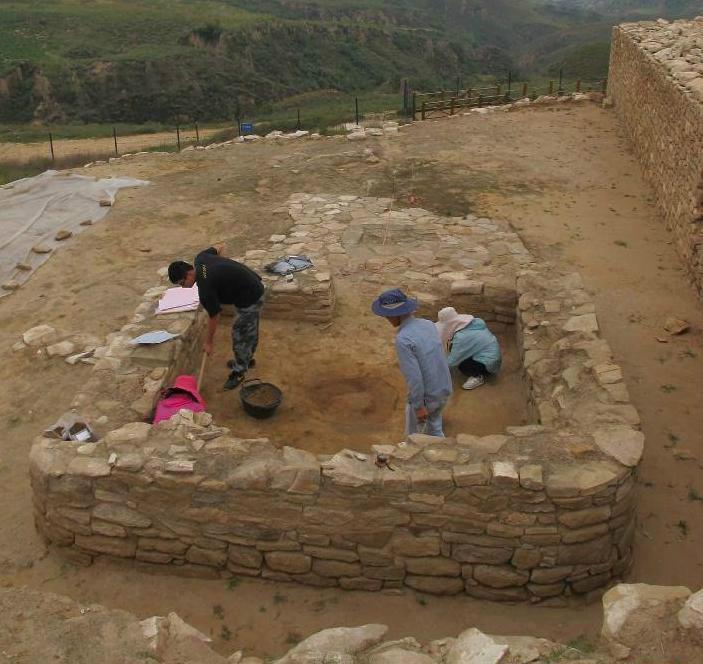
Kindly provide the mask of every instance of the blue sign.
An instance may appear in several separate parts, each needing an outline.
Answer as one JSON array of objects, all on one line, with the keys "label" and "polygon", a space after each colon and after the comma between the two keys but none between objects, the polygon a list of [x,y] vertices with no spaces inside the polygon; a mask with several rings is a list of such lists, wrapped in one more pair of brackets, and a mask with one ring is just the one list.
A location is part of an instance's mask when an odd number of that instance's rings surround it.
[{"label": "blue sign", "polygon": [[240,133],[243,134],[249,134],[253,132],[253,127],[252,123],[240,123]]}]

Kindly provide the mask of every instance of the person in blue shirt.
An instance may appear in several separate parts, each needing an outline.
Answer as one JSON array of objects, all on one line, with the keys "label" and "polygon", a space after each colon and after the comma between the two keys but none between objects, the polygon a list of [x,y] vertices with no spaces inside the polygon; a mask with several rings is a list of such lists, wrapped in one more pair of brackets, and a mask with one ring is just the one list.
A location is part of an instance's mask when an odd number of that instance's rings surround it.
[{"label": "person in blue shirt", "polygon": [[450,367],[457,367],[467,378],[462,387],[467,390],[474,389],[484,384],[486,376],[497,374],[500,369],[502,358],[500,348],[496,337],[492,334],[483,320],[466,314],[459,315],[453,307],[446,307],[439,311],[436,326],[444,346],[449,350],[447,362]]},{"label": "person in blue shirt", "polygon": [[429,320],[413,317],[413,313],[417,308],[417,299],[409,297],[399,289],[392,289],[381,294],[372,304],[372,313],[386,318],[396,329],[395,346],[399,367],[404,376],[408,390],[406,409],[406,434],[421,432],[433,436],[444,437],[442,425],[442,411],[452,390],[451,377],[441,340],[434,324]]}]

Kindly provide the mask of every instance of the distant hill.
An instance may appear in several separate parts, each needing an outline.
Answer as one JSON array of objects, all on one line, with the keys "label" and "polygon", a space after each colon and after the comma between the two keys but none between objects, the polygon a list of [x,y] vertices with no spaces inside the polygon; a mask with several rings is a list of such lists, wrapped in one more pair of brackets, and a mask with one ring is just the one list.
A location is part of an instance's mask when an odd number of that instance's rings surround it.
[{"label": "distant hill", "polygon": [[638,21],[640,17],[644,20],[651,17],[666,17],[670,18],[689,17],[701,14],[703,7],[701,0],[548,0],[553,3],[585,10],[592,10],[605,15],[613,15],[624,19],[629,17]]},{"label": "distant hill", "polygon": [[[523,77],[563,66],[571,77],[603,76],[607,67],[607,46],[613,18],[594,11],[604,0],[383,0],[128,0],[4,0],[0,4],[0,121],[10,122],[82,120],[91,122],[169,120],[179,117],[206,119],[231,118],[237,105],[246,107],[312,90],[398,89],[403,77],[418,89],[454,84],[458,76],[466,83],[482,76],[506,76],[508,69]],[[637,6],[667,3],[686,4],[686,0],[642,0]],[[632,4],[632,0],[612,0],[620,4]]]}]

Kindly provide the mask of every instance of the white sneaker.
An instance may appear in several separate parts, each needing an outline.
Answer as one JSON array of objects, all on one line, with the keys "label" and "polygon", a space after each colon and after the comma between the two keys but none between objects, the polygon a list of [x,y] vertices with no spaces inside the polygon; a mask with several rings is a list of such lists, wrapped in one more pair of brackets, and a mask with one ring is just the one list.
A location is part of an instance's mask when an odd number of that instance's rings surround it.
[{"label": "white sneaker", "polygon": [[477,388],[485,383],[485,379],[483,375],[475,376],[470,377],[466,380],[462,386],[466,390],[471,390]]}]

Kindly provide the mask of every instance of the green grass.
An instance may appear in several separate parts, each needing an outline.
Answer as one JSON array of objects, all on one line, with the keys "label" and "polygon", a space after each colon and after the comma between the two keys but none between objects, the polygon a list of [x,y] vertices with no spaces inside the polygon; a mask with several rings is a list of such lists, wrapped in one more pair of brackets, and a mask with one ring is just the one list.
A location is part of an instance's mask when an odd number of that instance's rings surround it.
[{"label": "green grass", "polygon": [[688,500],[692,502],[698,501],[699,502],[703,502],[703,496],[701,496],[699,492],[694,488],[689,488],[688,496]]},{"label": "green grass", "polygon": [[36,0],[32,2],[3,2],[0,11],[0,66],[14,60],[30,60],[45,65],[56,65],[77,60],[96,58],[125,59],[145,57],[172,57],[187,47],[178,42],[189,28],[210,22],[219,24],[226,28],[235,28],[266,17],[234,7],[231,3],[203,0],[193,3],[186,0],[149,0],[143,3],[126,0],[100,0],[88,2],[81,0]]}]

